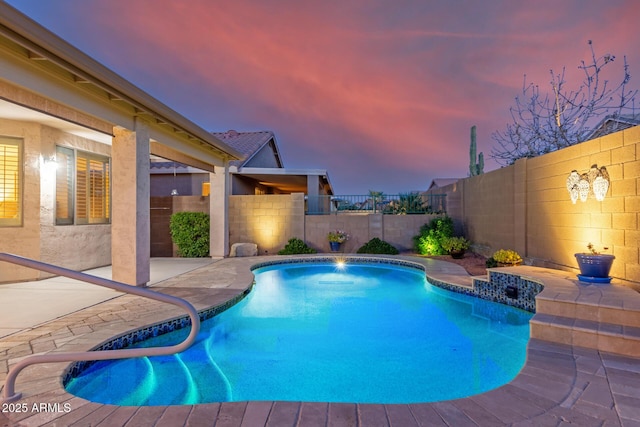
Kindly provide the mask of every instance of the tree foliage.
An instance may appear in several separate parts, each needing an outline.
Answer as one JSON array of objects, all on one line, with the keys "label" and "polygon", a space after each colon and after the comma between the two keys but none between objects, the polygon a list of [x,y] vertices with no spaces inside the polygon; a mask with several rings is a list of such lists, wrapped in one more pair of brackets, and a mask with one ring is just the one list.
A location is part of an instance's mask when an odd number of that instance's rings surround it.
[{"label": "tree foliage", "polygon": [[608,53],[597,58],[591,40],[588,41],[591,53],[589,62],[582,61],[578,67],[584,74],[584,79],[577,90],[568,90],[565,78],[565,67],[559,75],[550,69],[551,82],[551,92],[543,94],[537,84],[528,82],[524,75],[522,94],[515,98],[515,105],[510,108],[512,122],[507,124],[505,130],[493,132],[492,138],[497,144],[492,150],[491,155],[497,162],[506,165],[511,164],[520,158],[533,157],[564,148],[584,141],[589,135],[596,122],[608,115],[617,116],[627,113],[633,113],[637,90],[628,90],[628,85],[630,78],[626,57],[623,58],[623,75],[619,83],[613,84],[602,75],[603,69],[613,63],[615,57]]}]

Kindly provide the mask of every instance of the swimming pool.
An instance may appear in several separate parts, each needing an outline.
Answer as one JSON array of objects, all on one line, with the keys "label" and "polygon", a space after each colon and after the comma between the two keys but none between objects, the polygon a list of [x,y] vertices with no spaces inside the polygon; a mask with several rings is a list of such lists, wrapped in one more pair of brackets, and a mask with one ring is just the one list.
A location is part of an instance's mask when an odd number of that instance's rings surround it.
[{"label": "swimming pool", "polygon": [[[235,306],[205,322],[194,346],[178,355],[95,363],[65,385],[69,392],[95,402],[123,405],[169,405],[227,401],[272,400],[375,403],[412,403],[445,400],[478,394],[503,385],[515,377],[524,365],[531,313],[519,309],[440,289],[428,283],[422,269],[383,263],[345,264],[308,262],[266,266],[253,271],[257,281],[249,295]],[[135,346],[155,346],[179,342],[189,331],[181,330],[144,341]]]}]

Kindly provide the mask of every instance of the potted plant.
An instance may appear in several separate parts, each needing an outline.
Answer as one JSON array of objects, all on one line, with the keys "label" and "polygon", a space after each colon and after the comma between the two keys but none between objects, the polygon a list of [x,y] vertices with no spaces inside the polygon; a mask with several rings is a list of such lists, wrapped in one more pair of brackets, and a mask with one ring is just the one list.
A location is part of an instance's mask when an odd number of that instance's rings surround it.
[{"label": "potted plant", "polygon": [[464,257],[465,252],[470,246],[470,241],[469,241],[463,237],[449,237],[442,240],[441,244],[442,248],[450,254],[452,258],[456,259],[460,259]]},{"label": "potted plant", "polygon": [[[585,253],[578,253],[574,254],[578,263],[580,271],[578,278],[581,281],[593,283],[610,283],[611,279],[609,276],[610,269],[616,256],[608,254],[603,254],[596,250],[593,244],[589,243],[587,246],[589,252]],[[604,246],[603,250],[607,250],[608,248]]]},{"label": "potted plant", "polygon": [[493,254],[492,259],[496,262],[499,267],[512,266],[520,265],[523,260],[517,252],[513,250],[508,250],[500,249]]},{"label": "potted plant", "polygon": [[336,252],[340,250],[340,245],[349,239],[349,235],[345,232],[341,230],[336,230],[328,233],[328,238],[332,252]]}]

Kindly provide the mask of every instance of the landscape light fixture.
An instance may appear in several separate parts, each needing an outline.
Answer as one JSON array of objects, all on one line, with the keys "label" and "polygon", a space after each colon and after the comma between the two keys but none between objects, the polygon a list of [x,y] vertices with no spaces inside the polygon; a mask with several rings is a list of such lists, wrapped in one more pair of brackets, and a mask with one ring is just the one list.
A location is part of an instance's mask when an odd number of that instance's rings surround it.
[{"label": "landscape light fixture", "polygon": [[573,204],[577,202],[578,198],[584,203],[590,194],[594,196],[597,201],[603,201],[610,185],[610,178],[605,166],[598,168],[597,164],[593,164],[589,171],[581,174],[574,170],[568,175],[566,182],[566,186]]}]

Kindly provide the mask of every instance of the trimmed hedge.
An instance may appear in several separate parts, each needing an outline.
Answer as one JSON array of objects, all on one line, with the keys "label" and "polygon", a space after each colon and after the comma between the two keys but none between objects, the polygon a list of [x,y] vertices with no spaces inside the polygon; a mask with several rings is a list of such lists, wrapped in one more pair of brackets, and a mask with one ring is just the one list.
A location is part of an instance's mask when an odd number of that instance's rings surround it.
[{"label": "trimmed hedge", "polygon": [[170,229],[172,240],[178,247],[178,256],[183,257],[206,257],[209,255],[210,243],[210,218],[208,214],[199,212],[177,212],[172,215],[170,219]]}]

